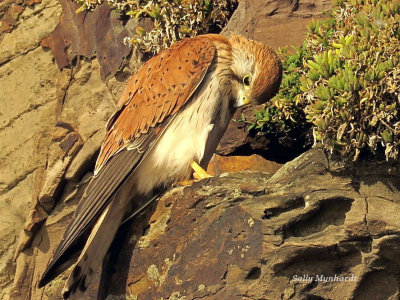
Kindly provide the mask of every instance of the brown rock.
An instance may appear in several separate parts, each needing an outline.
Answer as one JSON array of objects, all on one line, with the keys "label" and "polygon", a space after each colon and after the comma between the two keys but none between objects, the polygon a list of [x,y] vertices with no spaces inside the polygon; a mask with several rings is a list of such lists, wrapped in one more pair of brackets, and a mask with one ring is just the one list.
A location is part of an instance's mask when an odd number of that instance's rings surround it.
[{"label": "brown rock", "polygon": [[248,143],[249,135],[246,124],[242,122],[237,122],[234,120],[241,120],[241,114],[249,110],[247,106],[246,108],[238,109],[235,113],[231,121],[216,150],[216,153],[220,155],[228,155],[233,153],[239,148],[244,145]]},{"label": "brown rock", "polygon": [[222,33],[227,35],[231,32],[241,34],[253,39],[263,42],[277,50],[281,47],[293,45],[300,46],[303,41],[307,26],[311,18],[318,18],[327,17],[322,13],[331,7],[331,0],[319,0],[315,1],[307,0],[278,0],[260,1],[242,0]]},{"label": "brown rock", "polygon": [[[119,95],[115,91],[121,90],[122,83],[116,81],[105,84],[100,78],[100,67],[97,61],[81,61],[79,67],[74,74],[66,89],[68,93],[54,93],[63,95],[63,103],[58,109],[54,106],[46,127],[41,128],[40,137],[36,146],[44,155],[38,155],[33,162],[43,164],[36,171],[33,179],[35,190],[24,184],[23,188],[30,197],[32,211],[29,210],[29,206],[25,203],[26,219],[26,228],[14,242],[12,249],[18,253],[22,250],[17,259],[14,271],[9,272],[9,276],[15,277],[10,293],[12,299],[23,299],[30,295],[30,299],[41,299],[42,295],[47,299],[58,299],[65,277],[68,273],[62,275],[43,290],[37,290],[37,280],[45,269],[52,254],[60,241],[77,203],[81,197],[94,163],[95,154],[99,147],[104,135],[104,125],[110,115],[114,110],[116,100],[108,89],[113,89],[117,99]],[[131,62],[136,65],[137,59],[133,57]],[[44,210],[50,215],[40,214]],[[46,226],[39,227],[45,220]],[[24,227],[22,222],[19,231]],[[81,89],[84,83],[86,89]],[[39,228],[39,233],[34,235]]]},{"label": "brown rock", "polygon": [[21,14],[24,10],[27,5],[31,5],[34,3],[40,3],[42,0],[31,0],[27,1],[13,0],[5,0],[0,3],[0,42],[4,35],[4,34],[9,32],[18,25],[19,18]]},{"label": "brown rock", "polygon": [[32,7],[26,6],[23,12],[17,16],[22,20],[18,25],[9,23],[9,27],[5,34],[0,34],[0,41],[2,45],[0,48],[0,64],[2,64],[29,52],[35,49],[39,46],[41,40],[50,33],[54,29],[58,22],[58,18],[61,12],[61,7],[52,0],[46,0],[46,1],[39,3]]},{"label": "brown rock", "polygon": [[259,150],[267,150],[269,146],[270,142],[265,136],[259,135],[253,136],[248,130],[248,124],[238,121],[242,119],[242,115],[244,116],[247,122],[251,123],[256,119],[254,111],[258,111],[262,110],[262,106],[246,106],[248,107],[241,108],[236,111],[229,125],[216,150],[216,153],[220,155],[228,155],[239,152],[241,154],[243,148],[248,151],[253,152]]},{"label": "brown rock", "polygon": [[[103,289],[116,296],[128,295],[136,299],[241,299],[245,298],[256,299],[395,299],[400,291],[398,254],[400,250],[400,222],[397,216],[400,203],[399,191],[400,165],[370,163],[351,169],[345,169],[328,162],[324,154],[318,150],[311,150],[293,161],[286,164],[273,176],[259,172],[232,173],[227,176],[203,180],[189,187],[172,190],[160,199],[147,232],[134,246],[133,240],[122,247],[120,258],[113,261],[113,270],[102,283]],[[141,225],[133,222],[132,229],[138,231]],[[128,248],[132,255],[126,255]]]},{"label": "brown rock", "polygon": [[263,158],[262,156],[255,154],[248,156],[222,156],[215,154],[211,160],[207,170],[208,173],[213,176],[218,176],[224,173],[230,172],[249,171],[260,171],[268,173],[272,175],[279,169],[282,165],[275,162],[269,161]]},{"label": "brown rock", "polygon": [[97,7],[92,13],[80,13],[76,14],[79,5],[72,1],[62,0],[61,3],[63,7],[63,13],[61,17],[60,22],[52,34],[42,41],[42,46],[49,47],[52,51],[59,69],[72,65],[77,55],[81,55],[87,58],[91,58],[96,54],[101,66],[101,76],[103,80],[110,75],[113,76],[119,69],[125,59],[131,51],[129,47],[123,44],[123,38],[131,34],[123,26],[118,14],[105,2]]},{"label": "brown rock", "polygon": [[[118,78],[112,78],[105,82],[101,79],[100,66],[97,60],[78,60],[74,66],[60,71],[55,64],[53,54],[40,46],[40,41],[53,32],[59,20],[62,9],[57,1],[47,0],[30,6],[25,6],[25,2],[18,1],[25,8],[16,7],[13,13],[18,19],[18,26],[11,26],[9,31],[0,37],[0,166],[0,259],[0,299],[41,299],[53,296],[59,298],[58,287],[62,287],[62,278],[47,287],[44,297],[43,290],[36,289],[37,283],[31,280],[40,277],[48,262],[52,253],[60,240],[70,217],[82,192],[77,186],[83,187],[94,165],[94,158],[104,135],[104,125],[114,109],[126,79],[137,69],[141,62],[140,55],[133,53],[118,72]],[[0,18],[7,15],[2,15],[3,9],[15,2],[8,0],[0,5]],[[34,234],[40,229],[42,230],[39,235]],[[46,220],[46,227],[41,226]]]},{"label": "brown rock", "polygon": [[[17,268],[16,263],[13,259],[17,250],[20,238],[26,238],[24,230],[25,223],[30,230],[35,231],[43,218],[42,210],[33,211],[37,199],[33,193],[40,192],[36,186],[36,178],[40,178],[38,170],[46,164],[46,154],[44,150],[50,143],[49,138],[40,139],[41,132],[49,126],[54,127],[54,108],[57,100],[56,87],[59,70],[53,65],[51,53],[43,51],[39,45],[40,40],[54,29],[57,23],[61,8],[56,1],[49,0],[38,4],[34,7],[25,7],[23,12],[17,7],[19,18],[24,20],[15,27],[11,27],[10,32],[3,34],[0,44],[0,166],[0,299],[8,299]],[[1,9],[6,8],[7,1],[1,3]],[[47,141],[40,148],[40,141]]]}]

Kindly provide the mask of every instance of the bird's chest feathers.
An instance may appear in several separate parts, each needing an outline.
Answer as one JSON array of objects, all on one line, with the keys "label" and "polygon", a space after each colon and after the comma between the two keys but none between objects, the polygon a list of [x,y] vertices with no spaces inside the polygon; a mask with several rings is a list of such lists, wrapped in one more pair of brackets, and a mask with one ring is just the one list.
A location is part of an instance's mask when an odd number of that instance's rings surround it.
[{"label": "bird's chest feathers", "polygon": [[229,97],[221,92],[220,86],[217,79],[210,74],[209,83],[203,86],[194,94],[192,99],[186,105],[178,114],[175,119],[166,131],[156,150],[161,161],[170,166],[179,169],[187,169],[192,161],[200,161],[203,157],[207,141],[213,128],[222,126],[229,121],[228,109]]},{"label": "bird's chest feathers", "polygon": [[[213,138],[212,136],[220,127],[223,131],[230,119],[229,104],[230,95],[224,94],[221,89],[220,83],[216,77],[211,74],[202,82],[208,82],[208,84],[204,84],[199,88],[186,105],[182,107],[151,152],[142,163],[138,171],[137,184],[139,192],[145,193],[151,191],[154,187],[187,178],[191,173],[190,165],[193,161],[200,162],[204,154],[208,139]],[[213,151],[216,149],[207,149],[207,151]]]}]

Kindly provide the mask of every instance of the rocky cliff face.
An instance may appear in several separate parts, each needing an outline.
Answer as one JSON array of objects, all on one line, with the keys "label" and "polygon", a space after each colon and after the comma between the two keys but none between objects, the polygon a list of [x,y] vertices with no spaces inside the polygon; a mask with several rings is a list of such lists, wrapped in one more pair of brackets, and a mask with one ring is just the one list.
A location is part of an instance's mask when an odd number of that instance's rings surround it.
[{"label": "rocky cliff face", "polygon": [[[0,298],[5,298],[13,281],[16,263],[12,261],[19,235],[29,214],[32,203],[33,192],[36,188],[35,183],[36,170],[44,166],[46,159],[46,153],[38,146],[39,136],[45,127],[51,124],[54,114],[51,109],[57,101],[57,90],[59,71],[52,61],[53,57],[51,53],[40,48],[40,40],[50,33],[57,24],[61,9],[56,1],[49,1],[23,8],[15,3],[10,4],[10,14],[15,16],[15,10],[18,6],[19,17],[11,32],[3,35],[0,48],[0,159],[0,242]],[[2,28],[6,25],[2,21]]]},{"label": "rocky cliff face", "polygon": [[[394,166],[363,167],[352,171],[336,169],[329,173],[328,163],[319,152],[313,151],[286,165],[274,177],[270,177],[281,165],[267,162],[256,156],[223,160],[218,156],[213,166],[215,174],[238,169],[236,160],[240,160],[242,169],[257,169],[258,173],[233,173],[223,177],[200,182],[189,188],[172,190],[161,198],[158,205],[134,222],[123,227],[108,262],[87,294],[88,299],[105,298],[109,295],[126,295],[146,300],[161,297],[172,299],[204,297],[222,299],[229,297],[256,299],[309,297],[338,298],[354,296],[365,300],[372,288],[385,298],[398,296],[398,264],[394,261],[398,251],[398,225],[395,215],[398,203],[398,168]],[[0,221],[0,299],[58,299],[66,274],[61,276],[44,289],[36,289],[37,282],[58,242],[90,175],[98,149],[104,134],[104,124],[113,110],[126,80],[141,65],[141,56],[115,41],[135,28],[131,21],[126,24],[104,6],[85,17],[74,13],[77,7],[69,1],[37,0],[31,1],[7,0],[0,3]],[[274,47],[301,42],[308,17],[322,17],[321,11],[328,7],[328,1],[253,1],[243,0],[224,33],[237,32],[265,42]],[[247,143],[256,148],[266,141],[250,139],[244,129],[232,124],[218,153],[223,154],[232,153]],[[292,279],[297,274],[355,274],[358,281],[347,283],[300,282]],[[100,18],[101,26],[95,26]]]},{"label": "rocky cliff face", "polygon": [[[90,30],[72,42],[65,38],[65,46],[68,66],[60,69],[55,60],[55,55],[48,47],[53,46],[56,39],[64,36],[57,34],[62,23],[75,21],[68,19],[68,12],[76,10],[68,1],[61,2],[50,0],[26,2],[9,0],[2,2],[0,8],[2,25],[0,33],[0,161],[0,300],[10,297],[15,299],[40,297],[30,291],[36,280],[32,272],[36,269],[35,257],[41,253],[50,251],[48,245],[29,249],[35,233],[53,210],[56,200],[65,198],[93,164],[93,158],[102,140],[104,124],[114,109],[127,77],[136,70],[141,61],[137,55],[125,51],[125,58],[118,56],[119,61],[118,70],[106,81],[101,80],[103,75],[107,73],[97,59],[91,57],[95,53],[90,53],[86,56],[80,53],[73,53],[71,49],[86,40]],[[113,32],[125,30],[120,21],[116,24],[117,16],[109,14],[101,17],[113,25]],[[62,210],[57,216],[65,223],[75,204],[73,200],[64,210],[58,207],[55,212]],[[49,239],[56,244],[60,238],[64,227],[60,226]],[[29,248],[15,261],[13,257],[25,248]],[[48,262],[44,260],[40,262],[44,265]],[[11,292],[11,286],[17,287]]]},{"label": "rocky cliff face", "polygon": [[400,292],[399,262],[400,222],[398,216],[400,205],[400,164],[372,163],[345,168],[330,162],[321,150],[311,150],[283,166],[274,176],[261,172],[247,172],[231,173],[199,182],[190,187],[173,189],[161,198],[157,206],[141,219],[148,220],[149,228],[140,228],[142,221],[134,222],[125,229],[127,236],[122,248],[116,246],[105,267],[108,271],[102,278],[101,300],[108,294],[121,295],[132,295],[133,299],[216,299],[397,299]]}]

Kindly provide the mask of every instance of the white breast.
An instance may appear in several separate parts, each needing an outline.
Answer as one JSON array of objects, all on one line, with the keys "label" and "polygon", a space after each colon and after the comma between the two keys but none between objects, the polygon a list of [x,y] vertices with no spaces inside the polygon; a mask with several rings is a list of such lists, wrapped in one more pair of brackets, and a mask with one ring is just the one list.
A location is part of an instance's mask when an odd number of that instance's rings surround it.
[{"label": "white breast", "polygon": [[[202,82],[209,82],[209,84],[203,84],[193,96],[189,103],[182,109],[171,123],[160,140],[138,168],[135,174],[137,190],[141,193],[148,193],[156,187],[162,185],[166,185],[189,177],[191,173],[190,164],[194,161],[198,162],[202,159],[210,132],[214,126],[222,126],[225,128],[230,119],[228,107],[229,101],[229,96],[222,93],[220,89],[220,84],[214,72],[210,72]],[[221,118],[216,121],[214,117],[217,110],[223,111]]]}]

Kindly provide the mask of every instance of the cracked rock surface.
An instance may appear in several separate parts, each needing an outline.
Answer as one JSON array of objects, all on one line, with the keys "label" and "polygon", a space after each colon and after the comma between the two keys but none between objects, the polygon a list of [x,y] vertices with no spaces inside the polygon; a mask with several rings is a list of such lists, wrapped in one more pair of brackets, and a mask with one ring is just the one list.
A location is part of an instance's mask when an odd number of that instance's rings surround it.
[{"label": "cracked rock surface", "polygon": [[[172,190],[162,197],[154,210],[148,216],[150,227],[142,229],[136,222],[130,225],[123,249],[114,249],[107,274],[103,279],[101,299],[109,295],[130,295],[135,299],[399,299],[400,265],[398,259],[400,252],[400,221],[398,217],[400,206],[400,180],[399,165],[367,163],[349,169],[330,164],[321,150],[310,150],[296,159],[286,164],[273,176],[260,172],[229,173],[221,177],[198,182],[192,186]],[[348,281],[328,281],[336,275]],[[146,233],[136,241],[135,236],[140,236],[141,230]]]}]

